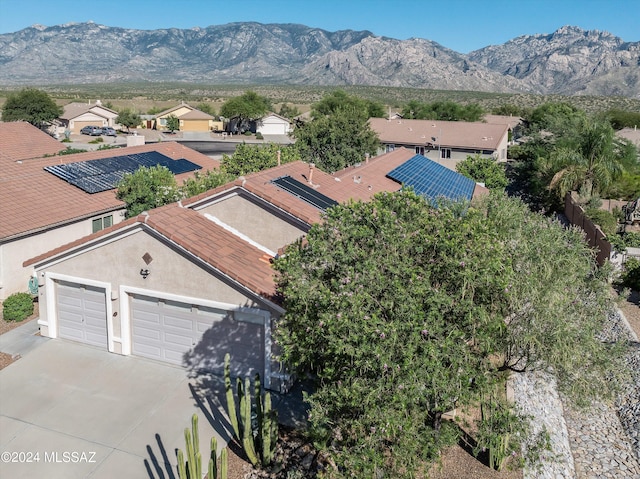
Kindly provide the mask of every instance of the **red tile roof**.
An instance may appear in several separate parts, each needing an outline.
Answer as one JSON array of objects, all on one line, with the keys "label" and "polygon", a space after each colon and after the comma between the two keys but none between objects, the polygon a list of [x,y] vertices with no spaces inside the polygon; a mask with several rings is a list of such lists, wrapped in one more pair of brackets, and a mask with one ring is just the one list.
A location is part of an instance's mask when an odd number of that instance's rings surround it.
[{"label": "red tile roof", "polygon": [[[19,162],[0,159],[2,166],[0,170],[0,240],[10,239],[91,216],[123,208],[124,204],[115,198],[114,190],[93,194],[89,194],[45,171],[45,166],[91,160],[124,154],[157,151],[174,159],[184,158],[202,166],[205,171],[218,168],[219,162],[177,143],[171,142],[163,142],[131,147],[115,150],[102,150],[70,155],[50,157]],[[191,174],[185,173],[176,177],[179,183]]]},{"label": "red tile roof", "polygon": [[390,120],[383,118],[370,118],[369,123],[381,141],[386,144],[417,145],[424,145],[428,143],[435,146],[475,150],[498,150],[501,141],[508,133],[508,126],[504,124],[496,124],[477,122],[422,120],[408,120],[402,119]]},{"label": "red tile roof", "polygon": [[144,229],[152,229],[251,291],[270,300],[275,300],[276,290],[269,255],[247,242],[241,241],[235,235],[193,210],[179,206],[177,202],[141,214],[124,222],[55,249],[24,262],[23,266],[27,267],[75,248],[90,243],[94,243],[105,237],[127,230],[138,225]]},{"label": "red tile roof", "polygon": [[290,176],[296,180],[311,186],[319,192],[341,203],[350,200],[367,200],[377,193],[383,191],[396,191],[402,188],[400,184],[386,177],[387,173],[415,155],[412,150],[400,148],[392,152],[369,160],[331,175],[314,168],[312,172],[309,164],[298,161],[249,175],[230,183],[175,204],[159,208],[95,234],[56,249],[25,262],[24,266],[41,262],[87,243],[91,243],[106,235],[116,234],[137,223],[153,229],[252,291],[271,300],[275,299],[275,285],[268,255],[259,249],[201,215],[192,208],[203,202],[218,197],[226,192],[240,188],[252,193],[309,224],[321,221],[321,211],[271,183],[273,179],[283,176]]},{"label": "red tile roof", "polygon": [[16,161],[42,157],[46,155],[55,155],[59,152],[66,149],[66,146],[46,133],[27,122],[19,121],[17,122],[0,122],[0,168],[3,169],[7,163]]}]

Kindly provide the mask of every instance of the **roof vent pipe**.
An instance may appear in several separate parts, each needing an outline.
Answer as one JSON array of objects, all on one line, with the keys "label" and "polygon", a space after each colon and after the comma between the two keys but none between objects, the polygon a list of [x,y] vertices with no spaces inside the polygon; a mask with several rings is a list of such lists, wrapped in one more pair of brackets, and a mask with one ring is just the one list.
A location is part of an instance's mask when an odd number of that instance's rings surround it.
[{"label": "roof vent pipe", "polygon": [[371,154],[367,153],[365,155],[365,164],[368,164],[369,162],[370,155]]},{"label": "roof vent pipe", "polygon": [[277,166],[281,166],[281,150],[277,150]]},{"label": "roof vent pipe", "polygon": [[314,167],[315,169],[315,165],[314,163],[310,163],[309,166],[309,175],[308,180],[309,184],[313,184],[312,182],[312,178]]}]

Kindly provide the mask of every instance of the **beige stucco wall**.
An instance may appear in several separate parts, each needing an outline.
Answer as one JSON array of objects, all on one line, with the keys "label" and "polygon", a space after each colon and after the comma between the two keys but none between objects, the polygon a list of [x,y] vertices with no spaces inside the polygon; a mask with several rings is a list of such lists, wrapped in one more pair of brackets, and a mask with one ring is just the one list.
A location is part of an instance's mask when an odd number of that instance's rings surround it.
[{"label": "beige stucco wall", "polygon": [[[266,310],[265,304],[259,304],[238,286],[227,280],[221,275],[212,274],[147,232],[140,230],[131,234],[68,258],[56,264],[38,270],[39,283],[44,285],[44,273],[55,273],[80,279],[88,279],[110,284],[112,293],[112,311],[114,336],[121,337],[121,302],[127,298],[119,298],[119,291],[121,286],[208,300],[243,307],[254,307]],[[42,335],[49,336],[47,308],[40,306]],[[39,292],[41,306],[54,298],[48,298],[46,288],[41,286]],[[140,269],[148,269],[150,274],[145,280],[140,274]],[[147,265],[143,259],[145,252],[152,256],[152,261]],[[115,352],[121,352],[121,347],[118,343]],[[275,315],[277,311],[270,311]]]},{"label": "beige stucco wall", "polygon": [[33,266],[23,267],[23,262],[53,249],[88,235],[92,233],[92,220],[111,215],[113,219],[113,224],[117,224],[124,220],[124,209],[110,213],[99,215],[38,234],[36,234],[0,245],[0,299],[4,299],[14,293],[27,291],[27,283],[33,272]]},{"label": "beige stucco wall", "polygon": [[202,214],[210,214],[260,244],[275,252],[280,248],[291,243],[305,234],[306,230],[289,222],[260,206],[242,195],[233,195],[219,202],[198,210]]}]

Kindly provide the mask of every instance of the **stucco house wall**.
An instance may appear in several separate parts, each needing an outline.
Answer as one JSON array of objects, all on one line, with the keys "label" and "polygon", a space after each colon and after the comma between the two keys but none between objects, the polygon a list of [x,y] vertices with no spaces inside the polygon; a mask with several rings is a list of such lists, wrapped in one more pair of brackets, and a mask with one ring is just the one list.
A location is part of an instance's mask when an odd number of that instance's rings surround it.
[{"label": "stucco house wall", "polygon": [[211,215],[255,241],[268,248],[275,253],[283,246],[291,243],[308,232],[308,226],[292,219],[285,219],[284,215],[276,210],[273,206],[252,198],[247,194],[234,194],[207,206],[195,208],[202,214],[207,214]]},{"label": "stucco house wall", "polygon": [[101,214],[59,227],[49,229],[30,235],[20,237],[0,244],[0,299],[4,299],[14,293],[27,291],[29,279],[33,272],[33,267],[23,267],[22,263],[27,258],[34,257],[52,249],[65,244],[92,233],[93,220],[111,216],[113,225],[123,222],[125,209],[121,209]]}]

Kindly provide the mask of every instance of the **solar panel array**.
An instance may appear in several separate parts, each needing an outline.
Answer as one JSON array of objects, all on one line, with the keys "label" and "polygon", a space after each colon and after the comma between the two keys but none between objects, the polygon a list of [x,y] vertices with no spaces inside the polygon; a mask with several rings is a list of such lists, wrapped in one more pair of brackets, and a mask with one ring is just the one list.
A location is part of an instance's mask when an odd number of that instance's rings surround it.
[{"label": "solar panel array", "polygon": [[339,204],[336,201],[318,192],[314,189],[296,180],[289,176],[285,176],[272,180],[271,182],[294,196],[299,198],[317,208],[325,212],[328,208]]},{"label": "solar panel array", "polygon": [[107,158],[50,166],[43,168],[47,171],[88,193],[97,193],[115,188],[117,184],[123,177],[125,173],[132,173],[141,167],[151,167],[159,165],[165,167],[174,174],[178,174],[198,170],[201,166],[185,159],[175,160],[158,152],[153,151],[117,156]]},{"label": "solar panel array", "polygon": [[471,200],[475,187],[474,181],[431,160],[421,155],[416,155],[387,174],[388,177],[403,184],[403,186],[410,186],[417,193],[433,199],[441,197],[453,200],[465,199]]}]

